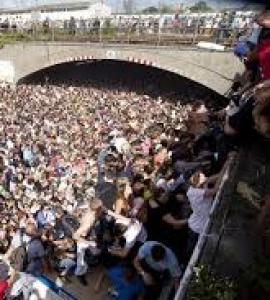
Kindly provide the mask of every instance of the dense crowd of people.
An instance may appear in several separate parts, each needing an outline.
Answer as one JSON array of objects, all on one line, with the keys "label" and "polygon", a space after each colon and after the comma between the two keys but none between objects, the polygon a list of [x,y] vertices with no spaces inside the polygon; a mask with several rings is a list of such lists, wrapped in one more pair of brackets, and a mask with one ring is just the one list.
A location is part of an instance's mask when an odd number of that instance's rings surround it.
[{"label": "dense crowd of people", "polygon": [[133,31],[139,33],[172,33],[191,34],[198,29],[200,34],[206,34],[210,35],[220,30],[227,31],[226,36],[232,31],[239,33],[252,28],[254,19],[256,12],[229,11],[224,13],[188,13],[153,15],[113,15],[109,17],[75,17],[70,11],[70,17],[62,20],[63,14],[59,13],[59,17],[57,20],[54,13],[51,17],[49,12],[39,20],[33,20],[29,17],[22,15],[0,16],[0,27],[3,31],[7,30],[23,32],[31,29],[35,26],[41,27],[46,31],[60,29],[72,33],[92,33],[102,28],[116,29],[119,33],[127,31]]},{"label": "dense crowd of people", "polygon": [[[44,261],[48,270],[54,269],[63,277],[73,274],[85,285],[85,275],[91,263],[103,263],[112,277],[119,262],[135,260],[135,267],[147,282],[155,282],[154,288],[163,286],[156,283],[163,281],[163,271],[167,270],[178,286],[183,269],[207,218],[220,176],[208,177],[219,171],[226,155],[217,143],[222,137],[222,130],[214,115],[202,102],[185,105],[186,101],[175,103],[122,90],[96,89],[92,87],[42,86],[20,85],[14,90],[7,86],[1,87],[1,121],[1,168],[2,172],[1,191],[1,251],[16,269],[38,276],[43,273]],[[18,258],[18,253],[25,242],[27,250],[27,261]],[[198,201],[205,202],[197,213]],[[159,294],[159,290],[151,289],[150,293]],[[114,196],[111,186],[117,188]],[[132,266],[126,266],[130,272]],[[209,183],[209,188],[203,186]]]},{"label": "dense crowd of people", "polygon": [[0,197],[0,250],[3,256],[0,265],[0,299],[9,298],[7,290],[16,280],[16,273],[21,272],[35,277],[56,273],[63,282],[77,277],[83,285],[87,285],[88,274],[93,266],[102,265],[112,284],[111,299],[157,299],[170,283],[174,291],[178,288],[185,268],[208,219],[212,204],[226,170],[234,158],[237,145],[244,139],[248,139],[255,134],[268,138],[270,133],[269,111],[270,49],[270,19],[268,11],[257,19],[260,29],[257,40],[251,50],[247,42],[246,52],[235,51],[245,63],[246,73],[236,80],[231,92],[229,106],[222,111],[216,111],[213,103],[205,103],[199,99],[189,104],[189,99],[180,98],[176,102],[160,97],[153,97],[122,89],[49,85],[19,85],[14,89],[3,83],[0,89],[1,122],[0,133],[0,162],[1,174]]}]

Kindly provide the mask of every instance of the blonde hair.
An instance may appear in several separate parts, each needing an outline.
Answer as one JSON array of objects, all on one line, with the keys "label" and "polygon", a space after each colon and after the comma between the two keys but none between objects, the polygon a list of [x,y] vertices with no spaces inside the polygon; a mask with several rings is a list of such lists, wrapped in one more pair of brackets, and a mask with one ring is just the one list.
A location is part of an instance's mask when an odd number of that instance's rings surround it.
[{"label": "blonde hair", "polygon": [[102,207],[103,206],[103,202],[99,199],[96,198],[96,199],[91,200],[89,206],[91,210],[95,211]]},{"label": "blonde hair", "polygon": [[117,181],[117,189],[124,189],[129,182],[127,178],[119,178]]},{"label": "blonde hair", "polygon": [[25,229],[26,234],[30,236],[38,236],[39,234],[39,232],[35,224],[31,223],[28,223]]},{"label": "blonde hair", "polygon": [[118,187],[117,190],[117,194],[116,198],[119,199],[125,199],[126,198],[125,195],[125,188],[121,187]]}]

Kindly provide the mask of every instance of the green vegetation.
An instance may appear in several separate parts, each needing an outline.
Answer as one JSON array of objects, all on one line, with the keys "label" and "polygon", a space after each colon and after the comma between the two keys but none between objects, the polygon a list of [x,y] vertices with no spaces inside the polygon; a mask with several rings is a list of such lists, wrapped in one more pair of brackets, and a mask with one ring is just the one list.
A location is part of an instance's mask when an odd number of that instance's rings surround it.
[{"label": "green vegetation", "polygon": [[[173,6],[163,4],[160,8],[158,8],[154,6],[150,6],[142,10],[140,13],[145,14],[156,14],[161,13],[165,14],[176,13],[178,12],[176,8]],[[193,12],[211,12],[215,10],[204,1],[199,1],[189,8],[192,13]]]},{"label": "green vegetation", "polygon": [[195,4],[195,5],[190,7],[190,11],[193,12],[209,12],[213,11],[213,8],[209,6],[208,5],[205,1],[200,1]]},{"label": "green vegetation", "polygon": [[0,36],[0,49],[4,47],[6,44],[10,44],[22,41],[29,41],[30,39],[30,37],[26,34],[18,33],[14,32],[11,32],[7,33],[2,33]]},{"label": "green vegetation", "polygon": [[237,286],[232,280],[228,279],[221,278],[214,274],[210,269],[205,266],[201,266],[194,268],[195,273],[188,288],[187,295],[187,299],[192,300],[235,300],[237,296]]},{"label": "green vegetation", "polygon": [[177,12],[173,6],[163,4],[163,5],[160,6],[160,8],[158,8],[154,6],[150,6],[142,10],[140,13],[145,14],[161,14],[159,13],[166,14],[173,14]]},{"label": "green vegetation", "polygon": [[253,262],[250,267],[245,270],[240,280],[240,286],[239,288],[240,292],[239,299],[270,299],[270,259],[265,257],[257,257],[256,261]]},{"label": "green vegetation", "polygon": [[192,300],[236,300],[234,299],[243,300],[263,300],[270,299],[270,259],[265,257],[258,256],[249,267],[242,271],[237,279],[237,284],[230,280],[226,279],[221,279],[216,276],[204,266],[196,269],[190,285],[188,288],[188,295],[187,299]]},{"label": "green vegetation", "polygon": [[141,13],[144,14],[157,14],[159,13],[159,9],[157,7],[151,6],[149,7],[148,7],[142,10]]},{"label": "green vegetation", "polygon": [[160,12],[164,14],[175,13],[175,9],[172,7],[168,5],[163,5],[162,7],[161,5]]}]

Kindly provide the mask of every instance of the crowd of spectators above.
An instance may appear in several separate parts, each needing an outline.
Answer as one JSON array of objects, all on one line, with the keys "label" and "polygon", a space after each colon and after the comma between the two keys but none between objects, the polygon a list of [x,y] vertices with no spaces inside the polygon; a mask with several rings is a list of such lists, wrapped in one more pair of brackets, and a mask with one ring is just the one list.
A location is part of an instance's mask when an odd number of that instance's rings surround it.
[{"label": "crowd of spectators above", "polygon": [[254,12],[240,12],[211,13],[205,14],[199,14],[151,15],[114,15],[104,18],[93,17],[89,18],[83,17],[75,17],[71,14],[69,18],[62,19],[60,12],[59,14],[59,18],[51,18],[49,12],[45,17],[45,15],[39,20],[35,20],[31,19],[31,14],[27,17],[23,15],[0,16],[0,22],[2,30],[7,30],[22,31],[29,30],[38,24],[46,28],[62,29],[66,30],[71,29],[77,32],[90,32],[101,27],[106,27],[115,28],[120,31],[130,29],[151,33],[160,31],[165,32],[173,32],[177,31],[181,32],[185,29],[191,31],[198,28],[209,34],[216,30],[221,29],[243,31],[252,28],[253,20],[256,13]]},{"label": "crowd of spectators above", "polygon": [[[110,293],[112,299],[157,299],[168,282],[173,283],[174,291],[178,288],[185,268],[208,219],[212,204],[224,174],[235,156],[234,151],[241,142],[255,136],[269,139],[270,133],[269,109],[270,105],[270,15],[268,10],[257,18],[258,28],[256,42],[245,41],[234,50],[245,64],[247,71],[236,79],[230,95],[230,102],[227,108],[221,111],[215,109],[214,101],[205,104],[201,99],[191,102],[180,95],[175,99],[145,95],[121,88],[60,86],[54,85],[20,85],[14,89],[4,84],[0,87],[0,142],[1,187],[0,192],[0,250],[3,256],[0,265],[0,299],[4,299],[4,295],[16,279],[16,271],[33,276],[56,273],[62,282],[77,279],[86,286],[91,268],[96,265],[102,265],[113,287]],[[96,287],[103,283],[101,278]]]}]

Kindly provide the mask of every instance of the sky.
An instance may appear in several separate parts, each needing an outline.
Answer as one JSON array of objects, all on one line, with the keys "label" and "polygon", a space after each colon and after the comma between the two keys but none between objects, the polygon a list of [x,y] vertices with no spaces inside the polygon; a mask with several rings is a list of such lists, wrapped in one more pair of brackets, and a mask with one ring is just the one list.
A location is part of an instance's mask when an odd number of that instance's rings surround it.
[{"label": "sky", "polygon": [[[22,7],[23,6],[33,6],[36,4],[43,4],[67,2],[79,2],[80,0],[42,0],[0,0],[0,8],[8,8],[16,6]],[[190,5],[194,3],[198,2],[198,0],[133,0],[136,4],[136,8],[142,8],[150,6],[158,6],[160,2],[161,4],[175,5],[181,3]],[[213,7],[219,9],[223,7],[240,7],[244,0],[205,0]],[[104,0],[104,2],[113,7],[114,10],[116,10],[121,2],[121,0]],[[91,0],[88,1],[91,2]],[[81,0],[84,1],[86,0]]]}]

